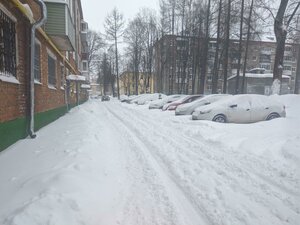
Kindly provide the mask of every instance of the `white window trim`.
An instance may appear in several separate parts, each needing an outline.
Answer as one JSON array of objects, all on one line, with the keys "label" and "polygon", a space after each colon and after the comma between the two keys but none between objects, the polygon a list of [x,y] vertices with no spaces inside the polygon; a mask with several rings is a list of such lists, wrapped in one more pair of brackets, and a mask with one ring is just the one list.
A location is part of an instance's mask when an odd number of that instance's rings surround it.
[{"label": "white window trim", "polygon": [[54,85],[48,84],[48,88],[52,90],[57,90],[57,89]]},{"label": "white window trim", "polygon": [[20,83],[15,76],[13,76],[9,74],[6,75],[6,74],[0,71],[0,81],[8,83],[16,84],[20,84]]}]

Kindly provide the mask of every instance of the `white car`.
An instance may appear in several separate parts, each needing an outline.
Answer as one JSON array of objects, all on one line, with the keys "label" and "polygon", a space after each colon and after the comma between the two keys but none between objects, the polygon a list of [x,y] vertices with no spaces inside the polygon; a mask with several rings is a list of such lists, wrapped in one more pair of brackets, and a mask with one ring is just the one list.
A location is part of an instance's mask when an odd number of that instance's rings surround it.
[{"label": "white car", "polygon": [[209,120],[222,123],[249,123],[273,119],[286,116],[285,106],[281,103],[278,102],[267,96],[261,95],[252,95],[248,94],[246,95],[237,95],[230,97],[224,99],[216,102],[209,105],[203,106],[196,108],[192,116],[192,120]]},{"label": "white car", "polygon": [[175,111],[175,115],[191,115],[197,107],[198,107],[211,104],[212,103],[224,98],[225,97],[229,96],[231,95],[223,94],[212,94],[214,95],[209,95],[196,100],[192,102],[181,105],[178,106]]},{"label": "white car", "polygon": [[150,103],[149,108],[150,109],[161,109],[164,105],[172,102],[177,100],[183,96],[184,95],[171,95],[169,96],[168,96],[160,100],[156,100]]},{"label": "white car", "polygon": [[166,96],[166,95],[159,93],[153,93],[155,94],[150,94],[138,99],[137,104],[139,105],[143,105],[149,102],[160,99],[164,99]]}]

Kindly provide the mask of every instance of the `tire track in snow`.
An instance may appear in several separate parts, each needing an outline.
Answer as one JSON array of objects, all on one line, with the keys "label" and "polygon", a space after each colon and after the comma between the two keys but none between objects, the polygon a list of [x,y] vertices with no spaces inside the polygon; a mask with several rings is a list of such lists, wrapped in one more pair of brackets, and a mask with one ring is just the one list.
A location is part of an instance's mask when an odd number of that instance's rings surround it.
[{"label": "tire track in snow", "polygon": [[105,106],[106,108],[118,121],[127,131],[132,137],[136,137],[135,141],[139,143],[142,147],[139,151],[142,150],[145,155],[151,160],[151,165],[154,165],[159,171],[163,171],[165,174],[159,173],[167,182],[169,184],[173,186],[171,189],[176,192],[176,197],[181,201],[178,203],[184,205],[186,209],[192,216],[197,223],[195,224],[211,224],[207,217],[201,213],[201,208],[199,211],[199,207],[191,195],[177,182],[175,177],[169,174],[169,169],[166,168],[165,164],[162,164],[153,153],[149,147],[150,143],[145,139],[141,138],[138,131],[133,128],[128,124],[112,110],[109,107]]},{"label": "tire track in snow", "polygon": [[[246,170],[240,165],[243,161],[239,162],[239,158],[232,159],[238,161],[230,161],[223,152],[221,156],[217,156],[222,152],[210,147],[207,140],[195,141],[195,139],[185,136],[184,137],[180,136],[174,132],[169,131],[169,134],[164,134],[164,130],[159,130],[159,135],[155,130],[158,123],[146,115],[140,115],[135,111],[126,107],[122,108],[126,110],[120,110],[121,106],[116,104],[114,105],[110,105],[109,111],[115,115],[123,123],[137,135],[143,141],[152,148],[148,148],[149,152],[160,162],[167,168],[166,170],[175,183],[182,178],[177,174],[178,170],[174,171],[174,167],[170,166],[172,162],[156,151],[156,155],[151,151],[160,147],[148,141],[147,139],[141,130],[147,127],[153,128],[153,135],[157,137],[162,137],[171,144],[171,147],[176,148],[180,144],[179,140],[184,140],[188,143],[187,146],[191,148],[187,150],[189,157],[194,157],[199,158],[199,153],[203,153],[205,157],[198,160],[206,162],[205,166],[209,166],[215,171],[224,179],[221,181],[231,187],[234,183],[233,191],[237,188],[238,192],[242,192],[241,194],[249,198],[257,205],[263,206],[263,210],[269,211],[270,214],[274,214],[275,219],[278,213],[276,210],[271,209],[272,203],[279,201],[284,204],[289,208],[292,208],[299,217],[299,209],[287,199],[276,191],[267,183],[263,179],[259,183],[256,177],[254,178],[250,168]],[[195,201],[194,205],[206,214],[211,224],[223,224],[222,220],[216,220],[212,211],[206,209],[205,205]],[[234,218],[225,218],[232,222],[231,223],[235,222],[235,224],[247,224],[247,221],[243,221],[243,217],[236,214],[249,212],[245,212],[235,209],[238,212],[229,211],[226,209],[225,213],[234,214]],[[187,191],[185,190],[190,188],[189,181],[185,180],[176,184],[188,195],[188,198],[197,200],[197,190],[189,190],[195,192],[196,195],[191,195],[189,191]],[[205,204],[210,203],[213,207],[216,200],[207,198],[200,193],[200,199],[209,201]],[[246,185],[240,186],[241,179],[252,187],[255,191],[248,190]],[[216,196],[222,200],[223,196],[218,187],[216,187]],[[281,224],[280,220],[285,220],[285,218],[279,218],[275,224]],[[113,111],[122,111],[123,115],[118,115]],[[135,113],[135,120],[133,125],[132,113]],[[216,147],[220,147],[224,148],[224,146],[217,145]],[[264,196],[259,192],[263,190]],[[196,151],[195,145],[199,146]],[[187,184],[183,186],[182,182]],[[270,203],[270,195],[272,200]],[[211,154],[212,152],[216,154]],[[222,207],[227,207],[223,205]]]},{"label": "tire track in snow", "polygon": [[[202,214],[193,198],[185,191],[182,188],[170,174],[168,174],[167,170],[164,165],[159,162],[147,145],[131,127],[127,124],[114,112],[105,104],[105,107],[113,116],[116,120],[116,124],[123,127],[122,129],[127,132],[127,136],[133,145],[139,146],[139,148],[131,149],[138,155],[148,161],[148,163],[144,161],[144,165],[150,164],[151,168],[149,169],[154,169],[165,185],[160,187],[167,190],[168,196],[176,196],[176,201],[174,197],[171,197],[170,201],[175,202],[178,208],[180,205],[180,210],[182,210],[179,214],[186,216],[185,220],[191,220],[187,223],[182,224],[193,224],[198,225],[211,224],[207,218]],[[181,212],[184,211],[186,215]],[[168,197],[165,198],[168,199]]]}]

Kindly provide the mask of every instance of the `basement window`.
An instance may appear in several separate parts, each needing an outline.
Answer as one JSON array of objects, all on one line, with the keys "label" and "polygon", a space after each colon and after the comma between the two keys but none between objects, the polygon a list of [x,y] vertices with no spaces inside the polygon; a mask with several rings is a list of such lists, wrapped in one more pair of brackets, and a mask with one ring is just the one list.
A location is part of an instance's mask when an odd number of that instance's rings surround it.
[{"label": "basement window", "polygon": [[9,17],[0,7],[0,76],[5,76],[9,77],[11,76],[16,77],[16,34],[15,21]]}]

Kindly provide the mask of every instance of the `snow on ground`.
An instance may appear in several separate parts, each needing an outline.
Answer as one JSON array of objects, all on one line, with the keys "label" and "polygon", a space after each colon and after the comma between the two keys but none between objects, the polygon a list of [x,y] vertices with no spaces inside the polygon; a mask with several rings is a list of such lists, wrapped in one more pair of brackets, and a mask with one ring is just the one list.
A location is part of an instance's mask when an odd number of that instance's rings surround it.
[{"label": "snow on ground", "polygon": [[287,118],[252,124],[220,124],[207,121],[192,121],[189,116],[174,117],[174,112],[162,112],[158,110],[148,110],[147,106],[139,106],[120,103],[115,100],[103,103],[98,100],[93,100],[73,110],[68,114],[38,132],[38,137],[34,140],[28,139],[20,141],[0,154],[0,225],[64,225],[68,224],[77,225],[139,225],[165,225],[169,224],[176,225],[270,225],[299,224],[300,218],[300,95],[274,96],[287,105]]}]

